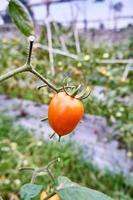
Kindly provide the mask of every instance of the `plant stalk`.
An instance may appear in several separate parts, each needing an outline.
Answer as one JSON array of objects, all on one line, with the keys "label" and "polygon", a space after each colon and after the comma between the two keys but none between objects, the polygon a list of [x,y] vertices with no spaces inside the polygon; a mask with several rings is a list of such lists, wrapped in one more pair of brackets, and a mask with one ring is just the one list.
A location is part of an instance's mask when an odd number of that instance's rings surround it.
[{"label": "plant stalk", "polygon": [[59,90],[51,83],[45,78],[34,69],[32,67],[29,71],[35,75],[39,78],[51,88],[55,91],[58,92]]},{"label": "plant stalk", "polygon": [[27,65],[25,65],[23,66],[18,68],[8,72],[9,73],[3,74],[5,75],[0,76],[0,82],[2,82],[7,79],[12,77],[13,76],[14,76],[19,73],[28,71],[28,69]]},{"label": "plant stalk", "polygon": [[20,171],[22,171],[26,170],[30,171],[34,171],[36,169],[29,167],[23,167],[18,170]]},{"label": "plant stalk", "polygon": [[29,47],[27,60],[27,64],[30,65],[31,61],[32,51],[35,38],[34,36],[29,36],[28,40],[29,38]]}]

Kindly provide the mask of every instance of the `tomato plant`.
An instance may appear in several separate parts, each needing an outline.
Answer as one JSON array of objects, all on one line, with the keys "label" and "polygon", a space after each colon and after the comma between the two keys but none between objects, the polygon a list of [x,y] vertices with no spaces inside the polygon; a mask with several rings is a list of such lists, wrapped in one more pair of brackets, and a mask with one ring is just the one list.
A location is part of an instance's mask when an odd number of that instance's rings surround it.
[{"label": "tomato plant", "polygon": [[[20,192],[20,196],[22,200],[27,198],[29,200],[40,195],[40,200],[72,200],[70,199],[79,200],[100,200],[98,199],[107,200],[112,200],[111,198],[100,192],[84,187],[81,186],[73,182],[67,178],[62,176],[57,177],[59,178],[54,178],[53,174],[52,174],[50,169],[51,165],[56,164],[54,163],[61,160],[59,158],[52,161],[45,166],[40,168],[21,168],[21,170],[32,170],[32,173],[31,182],[22,186]],[[43,186],[34,183],[36,178],[36,177],[40,175],[40,173],[44,173],[45,171],[45,177],[47,174],[53,183],[53,187],[49,195],[46,191],[42,191]]]}]

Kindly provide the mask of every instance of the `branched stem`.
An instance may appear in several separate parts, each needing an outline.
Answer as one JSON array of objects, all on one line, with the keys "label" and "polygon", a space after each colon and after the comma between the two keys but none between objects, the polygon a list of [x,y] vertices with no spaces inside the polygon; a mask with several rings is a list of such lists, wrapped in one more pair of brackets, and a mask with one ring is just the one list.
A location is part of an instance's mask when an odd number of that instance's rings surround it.
[{"label": "branched stem", "polygon": [[38,175],[36,170],[34,170],[32,175],[31,182],[33,185],[35,181],[35,179],[37,176]]},{"label": "branched stem", "polygon": [[9,73],[3,74],[5,75],[0,76],[0,82],[1,82],[11,77],[16,75],[16,74],[28,71],[27,65],[25,65],[23,66],[18,68],[8,72]]},{"label": "branched stem", "polygon": [[35,75],[39,78],[45,83],[52,89],[57,92],[59,91],[56,87],[45,78],[34,69],[32,67],[29,71]]},{"label": "branched stem", "polygon": [[61,90],[57,88],[44,77],[35,70],[31,64],[31,58],[33,46],[34,40],[35,39],[34,36],[30,36],[29,39],[29,48],[27,60],[26,64],[21,67],[18,68],[8,72],[9,73],[3,74],[5,75],[0,76],[0,82],[4,81],[5,80],[18,74],[19,73],[26,72],[26,71],[30,72],[36,76],[41,80],[52,89],[57,92],[58,92]]},{"label": "branched stem", "polygon": [[32,66],[24,64],[26,65],[23,66],[18,68],[8,72],[9,73],[3,74],[5,75],[0,76],[0,82],[6,81],[5,80],[10,78],[20,73],[24,72],[28,72],[28,71],[32,73],[38,77],[39,78],[52,89],[57,92],[61,89],[59,89],[57,88],[45,78],[34,69],[33,70]]},{"label": "branched stem", "polygon": [[54,185],[55,188],[56,184],[56,183],[54,178],[52,174],[48,168],[47,167],[47,172],[52,181]]},{"label": "branched stem", "polygon": [[55,159],[50,162],[47,166],[47,168],[48,168],[57,162],[60,162],[60,158],[59,157]]},{"label": "branched stem", "polygon": [[30,171],[28,170],[33,171],[36,169],[29,167],[23,167],[18,170],[20,171],[27,170]]}]

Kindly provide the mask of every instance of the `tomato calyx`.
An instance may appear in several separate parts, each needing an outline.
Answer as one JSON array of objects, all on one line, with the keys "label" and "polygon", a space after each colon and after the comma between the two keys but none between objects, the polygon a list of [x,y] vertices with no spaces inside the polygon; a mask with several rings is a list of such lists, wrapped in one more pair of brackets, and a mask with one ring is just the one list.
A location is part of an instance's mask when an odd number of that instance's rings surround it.
[{"label": "tomato calyx", "polygon": [[88,87],[84,88],[81,84],[77,86],[74,85],[74,86],[69,85],[68,80],[68,78],[66,78],[64,82],[63,89],[63,90],[67,95],[80,100],[83,100],[89,97],[91,93],[93,88],[92,87]]},{"label": "tomato calyx", "polygon": [[[49,137],[51,140],[55,135],[56,133],[55,132],[50,136]],[[58,142],[62,141],[61,140],[61,136],[59,134]]]}]

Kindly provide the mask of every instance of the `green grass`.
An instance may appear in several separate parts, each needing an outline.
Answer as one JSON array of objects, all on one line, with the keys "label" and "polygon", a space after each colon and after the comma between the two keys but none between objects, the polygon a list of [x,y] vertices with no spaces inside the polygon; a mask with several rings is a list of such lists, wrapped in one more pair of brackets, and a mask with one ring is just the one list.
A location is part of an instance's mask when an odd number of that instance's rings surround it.
[{"label": "green grass", "polygon": [[[4,198],[4,199],[8,199],[8,193],[18,193],[21,186],[23,184],[30,181],[31,175],[27,172],[19,172],[18,168],[23,166],[27,167],[28,166],[32,167],[39,166],[44,166],[48,163],[53,159],[57,157],[61,157],[61,162],[55,165],[52,171],[55,177],[62,175],[66,176],[73,181],[85,186],[98,190],[107,194],[113,197],[117,200],[131,200],[131,196],[133,195],[133,189],[125,183],[125,178],[120,174],[112,174],[108,171],[104,172],[99,170],[91,164],[87,164],[86,162],[82,160],[82,153],[80,150],[76,150],[73,144],[69,143],[69,144],[60,143],[50,142],[49,143],[44,140],[37,138],[35,138],[31,132],[21,127],[15,128],[13,125],[13,121],[7,117],[1,116],[0,119],[0,192]],[[47,185],[52,182],[47,176],[36,178],[36,182],[44,185],[44,188],[47,188]]]}]

